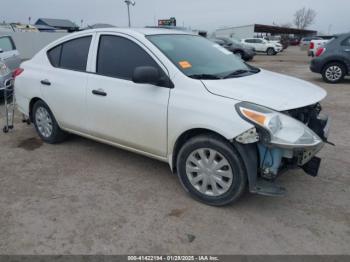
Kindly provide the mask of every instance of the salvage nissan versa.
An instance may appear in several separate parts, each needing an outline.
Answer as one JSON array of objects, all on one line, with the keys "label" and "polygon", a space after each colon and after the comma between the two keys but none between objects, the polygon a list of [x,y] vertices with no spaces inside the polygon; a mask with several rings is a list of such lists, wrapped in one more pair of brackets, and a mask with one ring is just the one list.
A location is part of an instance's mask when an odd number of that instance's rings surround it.
[{"label": "salvage nissan versa", "polygon": [[22,64],[23,72],[16,78],[15,91],[19,110],[33,122],[40,137],[47,143],[61,143],[69,132],[151,157],[169,163],[171,170],[177,174],[185,190],[196,199],[210,205],[225,205],[236,201],[248,186],[251,193],[273,196],[285,194],[285,190],[274,183],[277,176],[289,168],[303,168],[309,175],[316,176],[320,165],[320,159],[315,156],[327,142],[329,123],[327,116],[323,115],[320,103],[327,95],[323,89],[301,80],[252,67],[222,47],[200,36],[164,29],[121,29],[117,28],[86,31],[70,35],[51,44],[38,53],[34,58]]}]

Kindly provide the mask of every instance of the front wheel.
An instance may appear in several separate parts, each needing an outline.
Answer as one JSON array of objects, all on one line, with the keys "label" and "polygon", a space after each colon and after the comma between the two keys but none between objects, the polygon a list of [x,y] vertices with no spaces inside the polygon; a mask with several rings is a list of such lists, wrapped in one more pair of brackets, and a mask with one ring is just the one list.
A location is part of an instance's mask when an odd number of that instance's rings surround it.
[{"label": "front wheel", "polygon": [[64,141],[67,135],[63,130],[61,130],[54,116],[48,106],[43,101],[39,100],[34,104],[33,109],[33,121],[37,132],[43,141],[47,143],[53,144],[58,143]]},{"label": "front wheel", "polygon": [[322,72],[323,79],[328,83],[338,83],[344,79],[345,75],[345,67],[340,63],[334,62],[336,63],[331,63],[325,66]]},{"label": "front wheel", "polygon": [[267,55],[272,56],[277,54],[277,52],[272,48],[268,48],[267,51]]},{"label": "front wheel", "polygon": [[227,205],[239,199],[246,187],[247,181],[247,176],[244,164],[239,154],[229,142],[219,137],[212,135],[203,135],[190,139],[181,149],[178,155],[177,162],[177,169],[180,180],[182,184],[192,197],[208,205],[219,206]]}]

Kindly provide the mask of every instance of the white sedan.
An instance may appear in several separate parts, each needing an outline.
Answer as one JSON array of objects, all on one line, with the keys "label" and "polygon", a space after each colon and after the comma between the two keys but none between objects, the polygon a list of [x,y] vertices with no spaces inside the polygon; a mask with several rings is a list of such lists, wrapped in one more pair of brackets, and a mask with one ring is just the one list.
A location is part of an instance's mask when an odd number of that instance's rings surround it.
[{"label": "white sedan", "polygon": [[24,70],[15,80],[16,96],[19,110],[33,122],[39,135],[45,142],[53,144],[64,141],[68,133],[72,133],[138,153],[169,163],[171,170],[178,175],[182,185],[194,198],[210,205],[226,205],[238,199],[248,186],[251,193],[273,196],[284,194],[284,189],[273,182],[282,171],[291,167],[301,167],[310,175],[316,176],[321,160],[315,156],[327,140],[328,130],[328,118],[322,115],[319,102],[325,98],[326,93],[323,89],[301,80],[252,67],[222,47],[202,37],[188,33],[163,29],[125,29],[115,28],[84,31],[69,35],[47,46],[32,59],[21,64]]}]

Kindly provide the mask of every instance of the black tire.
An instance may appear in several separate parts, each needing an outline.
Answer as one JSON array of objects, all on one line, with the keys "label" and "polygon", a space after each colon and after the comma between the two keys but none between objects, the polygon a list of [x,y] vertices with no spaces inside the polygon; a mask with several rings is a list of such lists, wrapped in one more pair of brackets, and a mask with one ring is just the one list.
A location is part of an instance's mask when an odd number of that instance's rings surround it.
[{"label": "black tire", "polygon": [[[67,138],[67,133],[62,130],[59,126],[53,114],[47,104],[41,100],[39,100],[34,104],[32,112],[33,120],[34,125],[38,134],[43,141],[50,144],[54,144],[62,142]],[[39,126],[38,122],[37,115],[38,110],[46,110],[48,114],[51,119],[52,127],[52,131],[49,136],[45,136],[42,131],[41,132]]]},{"label": "black tire", "polygon": [[275,48],[270,48],[272,47],[268,48],[266,52],[268,54],[266,55],[272,56],[277,54],[277,52],[273,49]]},{"label": "black tire", "polygon": [[[332,83],[333,84],[341,82],[344,78],[346,74],[346,70],[345,66],[341,63],[337,62],[327,64],[323,69],[321,73],[324,81],[328,83]],[[330,73],[332,72],[330,71],[334,71],[334,74]],[[335,73],[336,71],[341,73]]]},{"label": "black tire", "polygon": [[[222,206],[230,204],[238,200],[245,191],[247,184],[247,176],[246,169],[239,153],[229,142],[218,136],[209,134],[207,135],[202,135],[192,138],[183,145],[179,152],[176,165],[179,178],[186,191],[195,199],[208,205],[217,206]],[[215,150],[220,154],[225,157],[229,164],[232,171],[233,178],[230,186],[226,192],[218,196],[209,196],[196,189],[191,183],[186,170],[186,164],[187,160],[193,153],[195,151],[202,148]],[[206,189],[210,186],[209,184]]]}]

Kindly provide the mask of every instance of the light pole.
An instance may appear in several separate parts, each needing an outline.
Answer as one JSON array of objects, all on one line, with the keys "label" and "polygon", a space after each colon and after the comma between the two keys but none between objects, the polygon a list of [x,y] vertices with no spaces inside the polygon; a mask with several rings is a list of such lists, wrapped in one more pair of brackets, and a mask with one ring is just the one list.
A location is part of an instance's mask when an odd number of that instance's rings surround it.
[{"label": "light pole", "polygon": [[130,5],[135,6],[136,2],[132,0],[125,0],[124,2],[126,3],[128,12],[128,26],[131,27],[130,11]]}]

